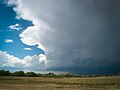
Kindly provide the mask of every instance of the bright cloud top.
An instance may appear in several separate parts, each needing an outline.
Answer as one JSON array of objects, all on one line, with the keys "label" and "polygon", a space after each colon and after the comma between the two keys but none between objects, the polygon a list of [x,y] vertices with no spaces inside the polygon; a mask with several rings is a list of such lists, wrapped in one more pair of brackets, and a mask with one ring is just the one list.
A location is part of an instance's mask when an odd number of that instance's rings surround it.
[{"label": "bright cloud top", "polygon": [[17,23],[14,25],[10,25],[9,28],[13,30],[18,30],[18,31],[22,28],[20,27],[21,25]]},{"label": "bright cloud top", "polygon": [[5,39],[5,42],[8,43],[13,43],[13,40],[11,39]]}]

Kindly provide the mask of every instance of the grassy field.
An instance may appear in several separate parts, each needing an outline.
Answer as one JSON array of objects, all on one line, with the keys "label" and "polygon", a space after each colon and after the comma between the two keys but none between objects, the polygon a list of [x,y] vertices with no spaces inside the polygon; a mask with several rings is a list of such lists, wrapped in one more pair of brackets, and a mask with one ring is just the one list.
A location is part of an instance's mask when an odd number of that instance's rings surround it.
[{"label": "grassy field", "polygon": [[0,77],[0,90],[120,90],[120,78],[119,76],[116,76],[112,77],[100,77],[84,78],[77,78],[79,77],[75,78],[51,78],[35,77],[28,77],[30,78],[26,77]]}]

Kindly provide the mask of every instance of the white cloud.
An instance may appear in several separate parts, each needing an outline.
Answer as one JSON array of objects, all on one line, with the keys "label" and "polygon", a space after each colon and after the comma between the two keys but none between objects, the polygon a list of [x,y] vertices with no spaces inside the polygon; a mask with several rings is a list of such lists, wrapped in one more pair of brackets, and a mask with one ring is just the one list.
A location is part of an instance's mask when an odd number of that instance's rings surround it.
[{"label": "white cloud", "polygon": [[[117,48],[111,45],[114,45],[111,43],[118,43],[119,39],[119,38],[114,37],[112,33],[107,33],[108,31],[106,31],[114,28],[109,25],[112,24],[110,25],[114,24],[110,22],[109,18],[111,18],[112,17],[107,13],[111,13],[111,11],[110,7],[106,7],[107,3],[102,0],[95,1],[93,0],[89,2],[89,0],[76,0],[78,1],[70,0],[29,0],[29,2],[26,0],[9,0],[8,5],[15,4],[17,5],[12,9],[17,13],[16,19],[23,18],[21,19],[32,21],[33,25],[28,27],[19,35],[21,39],[21,40],[24,44],[32,46],[34,45],[38,45],[38,49],[39,48],[45,51],[46,57],[52,61],[48,63],[48,67],[58,67],[67,66],[69,67],[76,66],[76,62],[78,66],[87,66],[89,63],[89,66],[93,66],[90,59],[86,60],[89,57],[93,59],[93,58],[99,57],[97,58],[106,57],[104,58],[113,57],[109,55],[115,55],[115,51]],[[96,64],[95,59],[93,60]],[[115,14],[113,15],[119,15],[117,14],[119,13]],[[106,18],[107,15],[110,16]],[[120,19],[114,19],[116,20],[114,21],[118,20]],[[113,32],[113,30],[109,31]],[[113,52],[114,50],[114,54],[112,54]],[[117,17],[119,16],[114,16]]]},{"label": "white cloud", "polygon": [[13,40],[11,39],[5,39],[5,42],[8,43],[13,43]]},{"label": "white cloud", "polygon": [[31,48],[24,48],[24,50],[28,50],[28,51],[33,49]]},{"label": "white cloud", "polygon": [[19,57],[14,57],[14,56],[9,54],[6,52],[4,52],[0,51],[0,68],[4,68],[2,69],[6,68],[10,69],[8,68],[20,69],[27,70],[25,69],[30,70],[37,71],[44,70],[47,63],[47,59],[46,59],[45,55],[42,54],[38,55],[31,56],[27,56],[22,59],[17,58]]},{"label": "white cloud", "polygon": [[[90,51],[82,50],[83,49],[82,47],[90,43],[87,43],[85,42],[89,42],[91,31],[89,34],[86,30],[86,33],[81,33],[83,29],[82,26],[91,27],[96,26],[96,23],[94,24],[87,22],[87,19],[91,19],[92,18],[91,16],[86,19],[84,13],[85,15],[86,11],[81,9],[83,8],[82,5],[80,9],[73,8],[73,6],[71,9],[71,5],[69,0],[62,1],[60,0],[51,0],[53,1],[45,0],[40,0],[32,1],[32,0],[28,2],[24,0],[9,0],[8,4],[16,4],[17,6],[12,9],[17,13],[16,19],[17,17],[17,19],[21,18],[27,20],[32,21],[33,25],[28,27],[19,35],[21,38],[21,40],[24,44],[32,46],[34,45],[38,45],[38,49],[39,48],[45,51],[47,58],[51,60],[48,67],[57,66],[69,66],[73,65],[73,61],[72,60],[77,58],[84,57],[84,55],[83,51],[84,51],[87,56],[91,55],[91,53]],[[77,52],[73,52],[74,49],[77,49]],[[77,13],[79,12],[79,9],[81,12],[82,13]],[[82,21],[81,21],[83,18],[85,19]],[[79,19],[77,18],[81,19],[81,20],[77,20]],[[92,31],[95,33],[97,32]],[[70,12],[73,11],[72,13]],[[32,7],[31,5],[32,3]]]},{"label": "white cloud", "polygon": [[20,27],[21,25],[17,23],[14,25],[10,25],[9,28],[13,30],[18,30],[18,31],[22,28]]}]

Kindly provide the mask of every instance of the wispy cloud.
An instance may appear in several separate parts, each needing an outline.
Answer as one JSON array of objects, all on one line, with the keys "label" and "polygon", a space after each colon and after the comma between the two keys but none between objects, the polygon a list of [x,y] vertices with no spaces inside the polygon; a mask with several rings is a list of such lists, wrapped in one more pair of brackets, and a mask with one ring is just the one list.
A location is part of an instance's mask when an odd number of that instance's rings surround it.
[{"label": "wispy cloud", "polygon": [[24,50],[25,50],[29,51],[33,49],[31,48],[24,48]]},{"label": "wispy cloud", "polygon": [[20,27],[21,25],[17,23],[14,25],[10,25],[9,28],[13,30],[18,30],[18,31],[22,28]]},{"label": "wispy cloud", "polygon": [[5,39],[5,42],[8,43],[13,43],[13,40],[11,39]]}]

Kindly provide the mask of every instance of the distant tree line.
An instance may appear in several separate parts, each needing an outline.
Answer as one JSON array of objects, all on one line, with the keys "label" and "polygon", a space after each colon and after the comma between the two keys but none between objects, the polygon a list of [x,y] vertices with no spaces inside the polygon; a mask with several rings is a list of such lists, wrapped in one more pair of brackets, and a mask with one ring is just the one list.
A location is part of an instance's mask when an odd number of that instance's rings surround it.
[{"label": "distant tree line", "polygon": [[4,70],[0,70],[0,76],[16,76],[29,77],[44,77],[53,78],[51,77],[57,78],[70,77],[76,77],[74,75],[68,74],[61,74],[57,75],[53,73],[42,74],[40,73],[30,72],[26,72],[26,73],[23,71],[21,71],[11,72],[7,70],[8,71]]},{"label": "distant tree line", "polygon": [[[97,77],[110,76],[114,76],[111,74],[105,74],[101,75],[103,74],[99,75],[95,74],[91,75],[80,75],[78,76],[66,73],[67,74],[57,74],[59,75],[52,73],[43,74],[39,73],[31,72],[26,72],[26,73],[23,71],[9,72],[11,71],[5,70],[0,70],[0,76],[16,76],[29,77],[40,77],[53,78],[62,78],[67,77],[65,78],[74,77]],[[120,72],[118,75],[120,76]]]}]

